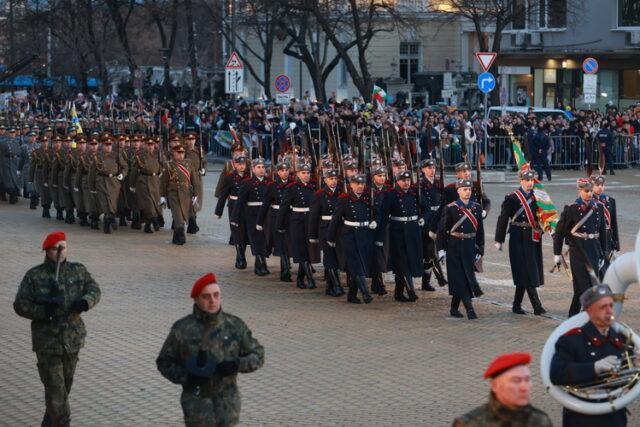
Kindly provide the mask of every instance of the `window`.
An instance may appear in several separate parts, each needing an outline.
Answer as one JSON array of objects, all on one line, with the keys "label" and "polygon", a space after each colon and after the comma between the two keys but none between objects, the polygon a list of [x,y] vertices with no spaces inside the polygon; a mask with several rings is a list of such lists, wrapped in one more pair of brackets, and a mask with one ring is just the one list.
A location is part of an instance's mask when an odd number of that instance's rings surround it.
[{"label": "window", "polygon": [[512,4],[513,9],[512,12],[513,16],[512,29],[526,29],[526,0],[515,0]]},{"label": "window", "polygon": [[567,19],[567,0],[513,0],[512,7],[512,20],[511,29],[516,30],[565,28]]},{"label": "window", "polygon": [[400,57],[399,61],[400,69],[400,76],[404,79],[406,83],[411,84],[415,83],[415,73],[419,71],[420,65],[420,42],[400,42]]},{"label": "window", "polygon": [[566,7],[566,0],[540,0],[539,12],[540,12],[539,28],[566,28],[566,23],[567,12]]},{"label": "window", "polygon": [[640,27],[640,2],[637,0],[618,0],[618,27]]}]

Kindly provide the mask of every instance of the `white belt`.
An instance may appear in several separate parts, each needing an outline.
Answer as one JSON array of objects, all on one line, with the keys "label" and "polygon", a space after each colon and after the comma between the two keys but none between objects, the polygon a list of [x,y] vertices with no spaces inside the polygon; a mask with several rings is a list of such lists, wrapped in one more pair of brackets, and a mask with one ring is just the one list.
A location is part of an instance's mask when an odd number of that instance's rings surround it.
[{"label": "white belt", "polygon": [[309,212],[310,208],[308,207],[292,207],[292,211],[295,212]]},{"label": "white belt", "polygon": [[238,196],[236,196],[230,195],[229,198],[231,200],[237,200],[238,198]]},{"label": "white belt", "polygon": [[364,227],[369,226],[369,221],[361,222],[356,222],[346,221],[345,219],[344,224],[346,225],[356,227]]},{"label": "white belt", "polygon": [[321,216],[322,221],[323,220],[329,221],[333,218],[332,217],[331,215],[326,215],[328,216]]},{"label": "white belt", "polygon": [[415,221],[418,219],[418,216],[400,217],[391,216],[390,219],[396,221],[404,222]]},{"label": "white belt", "polygon": [[572,233],[572,235],[586,240],[594,239],[599,238],[600,233]]},{"label": "white belt", "polygon": [[435,211],[439,209],[439,206],[432,206],[429,208],[433,211]]},{"label": "white belt", "polygon": [[271,205],[271,208],[277,210],[281,207],[278,205]]},{"label": "white belt", "polygon": [[262,202],[247,202],[247,206],[261,206],[262,204]]}]

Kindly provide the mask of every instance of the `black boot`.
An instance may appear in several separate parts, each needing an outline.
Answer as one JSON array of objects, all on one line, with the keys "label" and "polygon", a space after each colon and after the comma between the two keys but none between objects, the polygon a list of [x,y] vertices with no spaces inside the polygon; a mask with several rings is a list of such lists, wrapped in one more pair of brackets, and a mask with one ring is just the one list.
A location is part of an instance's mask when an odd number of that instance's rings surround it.
[{"label": "black boot", "polygon": [[56,215],[56,219],[62,221],[64,220],[64,213],[63,209],[59,208],[56,207],[56,211],[57,211]]},{"label": "black boot", "polygon": [[153,227],[154,231],[159,231],[160,229],[160,225],[157,218],[151,218],[151,223]]},{"label": "black boot", "polygon": [[424,291],[434,292],[435,288],[430,284],[431,274],[431,268],[427,268],[423,270],[421,289]]},{"label": "black boot", "polygon": [[196,233],[200,230],[197,224],[195,216],[189,218],[187,233],[191,234],[195,234]]},{"label": "black boot", "polygon": [[281,255],[280,258],[280,280],[284,282],[292,282],[291,274],[290,269],[290,264],[288,255]]},{"label": "black boot", "polygon": [[546,311],[543,307],[540,300],[537,291],[538,290],[534,287],[527,287],[526,290],[532,305],[534,309],[534,315],[541,315],[546,313]]},{"label": "black boot", "polygon": [[403,302],[409,302],[409,299],[404,296],[404,290],[405,286],[403,281],[402,280],[401,276],[395,275],[395,281],[394,298],[396,301]]},{"label": "black boot", "polygon": [[186,242],[186,237],[184,224],[179,226],[176,226],[175,230],[177,234],[178,240],[178,245],[184,245]]},{"label": "black boot", "polygon": [[329,270],[325,268],[324,273],[324,277],[326,285],[325,288],[325,294],[329,296],[335,296],[334,282],[333,281],[329,273]]},{"label": "black boot", "polygon": [[464,318],[463,314],[459,311],[459,307],[461,300],[461,298],[457,296],[453,296],[451,302],[450,315],[457,318]]},{"label": "black boot", "polygon": [[371,291],[379,296],[386,295],[387,293],[384,283],[384,281],[382,273],[373,273],[372,275],[371,286]]},{"label": "black boot", "polygon": [[30,209],[33,210],[37,209],[39,203],[39,199],[35,197],[30,199]]},{"label": "black boot", "polygon": [[235,245],[236,251],[236,259],[235,268],[238,269],[246,269],[247,263],[246,265],[245,250],[245,245]]},{"label": "black boot", "polygon": [[78,215],[80,220],[79,225],[82,226],[88,226],[89,224],[88,220],[87,219],[87,213],[85,212],[79,212]]},{"label": "black boot", "polygon": [[308,262],[304,262],[303,266],[305,270],[305,274],[307,279],[307,286],[309,289],[313,289],[317,288],[313,275],[311,263],[307,261]]},{"label": "black boot", "polygon": [[410,302],[414,302],[418,300],[418,298],[415,292],[414,286],[413,283],[413,279],[410,275],[409,277],[405,276],[404,275],[403,280],[407,289],[408,297],[408,298]]},{"label": "black boot", "polygon": [[9,202],[11,204],[17,204],[19,199],[17,195],[11,194],[10,193]]},{"label": "black boot", "polygon": [[298,269],[296,282],[296,286],[300,289],[306,289],[306,285],[304,281],[305,275],[306,273],[304,267],[304,263],[299,263],[298,265]]},{"label": "black boot", "polygon": [[467,312],[467,316],[469,320],[477,319],[478,317],[473,308],[471,298],[469,297],[463,297],[462,300],[464,306]]},{"label": "black boot", "polygon": [[263,276],[269,274],[269,272],[266,267],[266,262],[265,257],[257,255],[259,256],[255,256],[254,271],[255,274],[259,276]]},{"label": "black boot", "polygon": [[43,218],[51,218],[50,211],[50,207],[48,204],[47,206],[43,206],[42,215]]},{"label": "black boot", "polygon": [[65,223],[68,224],[74,224],[75,222],[75,218],[74,214],[73,209],[69,208],[66,209],[66,214]]},{"label": "black boot", "polygon": [[132,214],[132,219],[131,228],[134,229],[138,230],[142,229],[141,221],[140,219],[140,215],[138,211],[134,211]]},{"label": "black boot", "polygon": [[90,217],[90,228],[94,230],[98,230],[99,228],[98,222],[99,216],[98,214],[92,214]]},{"label": "black boot", "polygon": [[150,222],[146,222],[145,225],[144,229],[144,233],[148,233],[149,234],[153,233],[152,227]]},{"label": "black boot", "polygon": [[128,224],[125,215],[120,215],[119,220],[119,225],[123,227],[126,227]]},{"label": "black boot", "polygon": [[159,226],[160,227],[164,227],[165,223],[165,221],[163,215],[161,215],[157,217],[157,222]]},{"label": "black boot", "polygon": [[354,278],[347,274],[347,282],[348,288],[347,301],[350,303],[357,304],[361,304],[361,300],[357,298],[357,286],[355,282]]},{"label": "black boot", "polygon": [[371,282],[371,293],[376,294],[378,294],[379,288],[379,282],[376,274],[372,273]]},{"label": "black boot", "polygon": [[353,278],[361,292],[363,300],[366,304],[370,303],[373,299],[370,294],[369,291],[366,281],[366,278],[363,276],[356,276]]},{"label": "black boot", "polygon": [[105,234],[111,234],[111,227],[112,223],[109,219],[105,218],[104,223],[104,229],[103,229]]},{"label": "black boot", "polygon": [[180,239],[179,238],[178,231],[176,230],[174,230],[173,233],[172,243],[176,245],[177,245],[181,244],[179,243]]},{"label": "black boot", "polygon": [[338,269],[329,269],[328,272],[329,279],[332,283],[333,292],[332,296],[337,297],[339,297],[345,294],[345,292],[341,285],[340,280],[340,274]]},{"label": "black boot", "polygon": [[522,315],[526,313],[525,312],[522,308],[521,306],[523,299],[525,291],[525,288],[521,287],[516,287],[513,304],[512,309],[513,313]]}]

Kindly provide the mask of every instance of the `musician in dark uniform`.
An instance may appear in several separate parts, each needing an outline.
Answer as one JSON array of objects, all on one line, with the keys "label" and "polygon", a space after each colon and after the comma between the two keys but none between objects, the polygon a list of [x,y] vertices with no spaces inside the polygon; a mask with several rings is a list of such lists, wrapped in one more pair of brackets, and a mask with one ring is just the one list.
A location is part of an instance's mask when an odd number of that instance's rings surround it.
[{"label": "musician in dark uniform", "polygon": [[[301,289],[309,288],[313,290],[316,286],[312,273],[311,263],[316,260],[310,255],[315,254],[308,241],[310,207],[316,188],[315,184],[311,181],[311,165],[304,163],[298,165],[296,169],[296,180],[287,186],[284,197],[277,216],[277,226],[278,232],[283,233],[287,232],[290,251],[294,262],[299,264],[296,282],[297,287]],[[305,277],[308,282],[305,284]]]},{"label": "musician in dark uniform", "polygon": [[356,297],[358,288],[366,305],[373,300],[370,294],[366,281],[366,277],[370,277],[370,267],[373,254],[374,231],[378,223],[370,218],[371,203],[370,195],[365,194],[366,176],[359,174],[350,176],[349,191],[339,196],[338,202],[327,231],[328,246],[336,247],[336,240],[339,232],[344,246],[348,286],[349,287],[347,301],[351,303],[360,304],[360,299]]},{"label": "musician in dark uniform", "polygon": [[294,181],[290,178],[290,164],[286,162],[281,162],[276,165],[277,171],[273,181],[268,182],[267,187],[262,206],[259,211],[256,226],[257,230],[265,229],[265,236],[267,240],[267,252],[280,257],[280,281],[291,282],[289,252],[286,235],[278,232],[276,224],[277,217],[287,186]]},{"label": "musician in dark uniform", "polygon": [[422,284],[421,289],[427,291],[435,291],[435,288],[430,284],[431,276],[434,271],[439,285],[444,286],[447,284],[442,272],[436,252],[434,239],[436,235],[437,227],[437,221],[433,218],[437,218],[441,203],[442,185],[440,181],[435,177],[436,169],[436,163],[435,159],[429,158],[422,161],[420,165],[423,176],[420,183],[422,193],[431,212],[430,221],[425,227],[422,227],[422,238],[424,262],[423,263]]},{"label": "musician in dark uniform", "polygon": [[[246,176],[245,171],[247,167],[247,158],[243,153],[233,158],[233,170],[225,175],[221,186],[218,201],[214,213],[217,218],[221,218],[224,210],[224,206],[228,198],[228,214],[230,219],[235,204],[238,199],[242,182]],[[245,254],[246,246],[248,242],[246,223],[242,215],[238,220],[238,225],[234,227],[230,223],[231,233],[230,244],[234,244],[236,251],[236,256],[235,269],[245,269],[247,265]]]},{"label": "musician in dark uniform", "polygon": [[456,183],[459,199],[445,206],[437,234],[436,245],[439,250],[439,258],[446,257],[449,292],[452,298],[450,314],[455,317],[464,317],[458,309],[461,301],[465,308],[469,319],[478,319],[471,301],[473,296],[478,297],[483,294],[475,276],[474,262],[484,254],[484,232],[482,215],[480,205],[471,200],[473,181],[466,179],[460,179]]},{"label": "musician in dark uniform", "polygon": [[396,174],[396,185],[385,193],[380,218],[381,229],[377,232],[376,246],[383,242],[383,233],[384,227],[389,226],[389,246],[390,260],[395,279],[395,289],[394,296],[396,300],[404,302],[403,288],[407,288],[408,300],[413,302],[418,299],[413,286],[413,277],[421,277],[423,270],[423,261],[421,235],[421,230],[428,222],[431,211],[426,204],[426,200],[422,198],[422,207],[420,205],[417,186],[411,186],[411,171],[403,171]]},{"label": "musician in dark uniform", "polygon": [[332,296],[337,297],[345,294],[341,285],[340,280],[339,264],[337,253],[337,248],[329,246],[327,240],[327,231],[329,224],[336,209],[338,198],[342,192],[338,188],[338,169],[330,169],[323,172],[324,186],[315,193],[311,205],[309,223],[309,242],[318,245],[322,250],[322,262],[326,272],[327,283],[326,294]]},{"label": "musician in dark uniform", "polygon": [[[578,197],[576,201],[565,206],[558,222],[554,238],[554,261],[558,266],[561,262],[562,247],[566,240],[570,248],[569,252],[574,294],[569,311],[569,316],[576,314],[580,311],[579,297],[591,283],[590,277],[585,262],[588,262],[593,270],[597,272],[607,246],[606,239],[606,229],[602,205],[596,203],[592,197],[593,183],[588,179],[578,179],[577,184]],[[586,256],[586,261],[576,246],[578,244]]]},{"label": "musician in dark uniform", "polygon": [[[383,274],[389,270],[388,266],[389,250],[389,236],[388,226],[378,232],[383,238],[382,244],[376,244],[374,248],[374,255],[372,259],[371,272],[371,292],[381,296],[387,294],[384,282],[384,278]],[[382,205],[386,192],[392,187],[387,182],[387,170],[379,160],[371,169],[371,187],[366,189],[365,192],[372,194],[374,200],[373,204],[374,214],[374,218],[381,215]],[[403,295],[402,298],[406,299]]]},{"label": "musician in dark uniform", "polygon": [[255,258],[254,269],[254,273],[259,276],[263,276],[269,274],[266,262],[267,253],[265,241],[265,236],[262,227],[257,227],[258,214],[263,204],[267,188],[265,162],[263,158],[256,158],[252,160],[252,176],[246,177],[242,182],[238,197],[230,216],[230,224],[234,227],[239,227],[243,221],[246,225],[246,229],[252,253]]},{"label": "musician in dark uniform", "polygon": [[618,230],[617,217],[616,200],[612,197],[604,193],[606,177],[602,175],[592,175],[590,178],[593,184],[593,200],[602,206],[604,215],[607,238],[606,237],[607,247],[604,251],[604,263],[599,272],[602,279],[611,262],[616,251],[620,251],[619,234]]},{"label": "musician in dark uniform", "polygon": [[[477,181],[473,181],[472,191],[470,200],[481,205],[482,207],[482,215],[483,219],[486,218],[487,213],[490,208],[490,200],[483,194],[481,199],[478,193],[478,189],[481,184]],[[444,192],[444,197],[441,205],[445,206],[456,201],[458,198],[456,183],[453,183],[446,186]],[[455,165],[455,171],[457,176],[457,180],[464,179],[471,180],[471,166],[469,163],[463,162]]]},{"label": "musician in dark uniform", "polygon": [[[559,338],[555,345],[555,352],[550,365],[550,381],[556,385],[576,385],[595,381],[601,376],[619,368],[626,349],[627,341],[625,335],[614,330],[612,326],[614,322],[613,293],[607,284],[589,287],[580,296],[580,304],[589,317],[589,321],[580,327],[569,331]],[[614,412],[601,415],[584,414],[563,408],[563,427],[619,427],[627,425],[626,409],[622,408]]]},{"label": "musician in dark uniform", "polygon": [[533,192],[535,172],[531,170],[519,170],[518,175],[520,182],[520,187],[505,197],[497,223],[495,235],[495,247],[501,251],[508,230],[509,236],[509,256],[514,284],[516,288],[512,309],[515,314],[526,314],[521,306],[525,291],[528,295],[535,315],[540,315],[546,312],[541,303],[537,293],[537,287],[544,285],[544,275],[542,257],[542,246],[541,239],[543,233],[536,214],[538,208]]}]

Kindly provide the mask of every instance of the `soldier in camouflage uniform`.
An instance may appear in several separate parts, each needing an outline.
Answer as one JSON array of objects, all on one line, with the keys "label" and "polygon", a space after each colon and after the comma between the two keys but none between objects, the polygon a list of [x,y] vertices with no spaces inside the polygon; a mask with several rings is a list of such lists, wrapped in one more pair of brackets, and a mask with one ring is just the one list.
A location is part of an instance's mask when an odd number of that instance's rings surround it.
[{"label": "soldier in camouflage uniform", "polygon": [[177,321],[173,326],[156,361],[158,369],[164,377],[176,384],[182,385],[181,403],[186,426],[229,426],[238,424],[241,404],[237,383],[237,374],[253,372],[264,364],[264,349],[247,326],[240,318],[224,312],[221,308],[221,291],[212,272],[196,281],[190,294],[194,301],[193,313]]},{"label": "soldier in camouflage uniform", "polygon": [[[32,347],[37,357],[38,370],[45,389],[46,410],[41,426],[70,426],[70,410],[68,400],[79,351],[84,345],[86,330],[80,314],[95,306],[99,302],[101,294],[99,287],[83,264],[66,261],[67,246],[65,233],[59,232],[49,234],[41,247],[47,254],[43,263],[30,269],[25,275],[20,285],[14,304],[14,310],[20,316],[31,319]],[[56,283],[57,259],[60,263],[58,279]]]},{"label": "soldier in camouflage uniform", "polygon": [[491,391],[488,403],[474,409],[461,417],[456,418],[453,423],[453,427],[501,427],[505,426],[538,427],[551,427],[552,423],[548,415],[542,411],[536,408],[529,403],[532,387],[529,365],[532,356],[527,353],[507,353],[496,358],[489,366],[484,374],[484,378],[490,378]]}]

